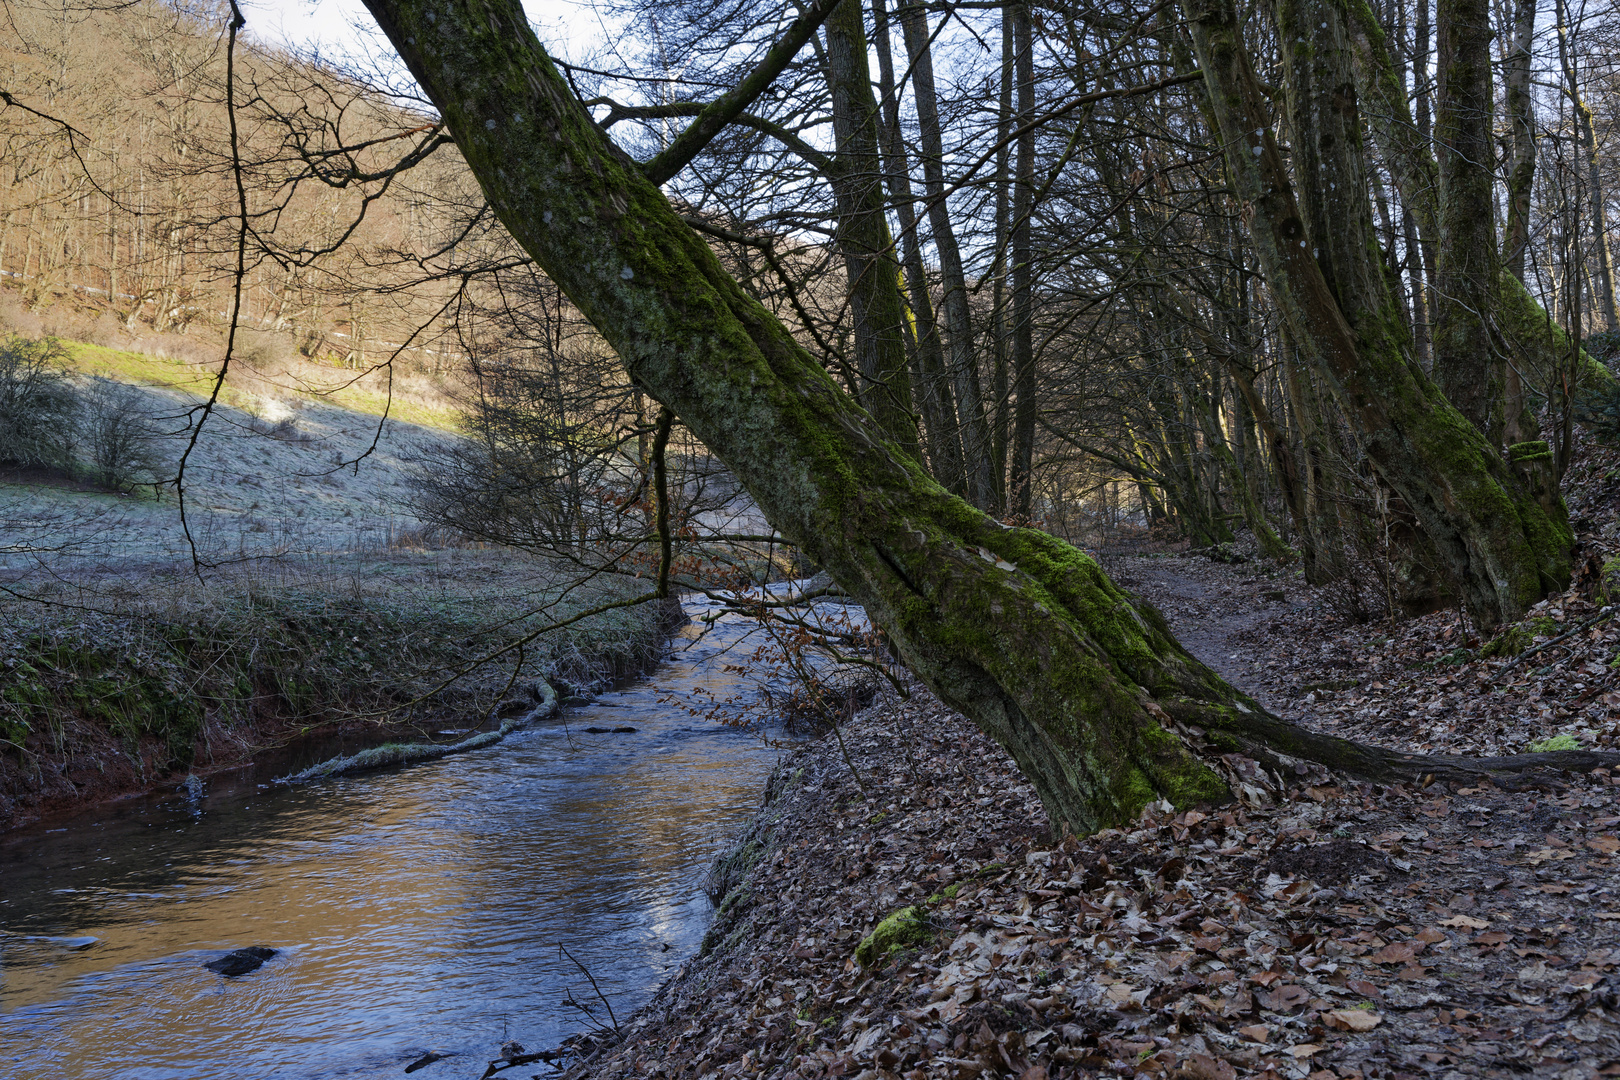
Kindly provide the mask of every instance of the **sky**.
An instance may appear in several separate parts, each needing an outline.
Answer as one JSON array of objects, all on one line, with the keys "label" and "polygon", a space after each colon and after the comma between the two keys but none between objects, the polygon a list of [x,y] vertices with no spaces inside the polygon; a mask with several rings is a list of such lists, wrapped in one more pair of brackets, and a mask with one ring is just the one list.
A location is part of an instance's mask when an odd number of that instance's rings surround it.
[{"label": "sky", "polygon": [[[360,0],[242,0],[241,6],[248,21],[248,32],[262,41],[285,44],[305,53],[317,48],[324,54],[335,59],[345,55],[366,56],[377,48],[364,33],[355,31],[355,23],[375,31],[375,25]],[[554,55],[565,58],[579,54],[604,37],[597,15],[579,0],[524,0],[524,6],[542,41]]]}]

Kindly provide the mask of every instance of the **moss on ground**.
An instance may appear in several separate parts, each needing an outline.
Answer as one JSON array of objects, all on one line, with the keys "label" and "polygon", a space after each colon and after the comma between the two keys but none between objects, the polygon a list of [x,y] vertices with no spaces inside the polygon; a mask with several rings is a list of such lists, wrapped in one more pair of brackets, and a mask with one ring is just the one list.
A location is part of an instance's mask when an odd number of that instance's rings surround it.
[{"label": "moss on ground", "polygon": [[1509,626],[1482,647],[1479,654],[1482,659],[1514,657],[1519,655],[1532,645],[1537,636],[1551,637],[1555,635],[1559,625],[1549,617],[1542,616]]},{"label": "moss on ground", "polygon": [[928,920],[926,909],[919,904],[898,910],[880,922],[868,936],[859,943],[854,954],[856,961],[864,967],[870,967],[893,952],[933,940],[936,930]]}]

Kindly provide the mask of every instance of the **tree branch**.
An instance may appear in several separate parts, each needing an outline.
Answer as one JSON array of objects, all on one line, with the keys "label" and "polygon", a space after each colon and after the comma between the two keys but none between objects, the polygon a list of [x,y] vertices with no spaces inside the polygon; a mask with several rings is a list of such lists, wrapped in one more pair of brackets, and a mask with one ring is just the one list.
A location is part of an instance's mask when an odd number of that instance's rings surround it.
[{"label": "tree branch", "polygon": [[654,184],[661,185],[675,175],[699,153],[726,125],[738,117],[781,73],[839,3],[858,0],[815,0],[789,27],[785,33],[771,48],[758,66],[733,89],[702,108],[695,121],[678,135],[665,150],[643,165],[643,171]]}]

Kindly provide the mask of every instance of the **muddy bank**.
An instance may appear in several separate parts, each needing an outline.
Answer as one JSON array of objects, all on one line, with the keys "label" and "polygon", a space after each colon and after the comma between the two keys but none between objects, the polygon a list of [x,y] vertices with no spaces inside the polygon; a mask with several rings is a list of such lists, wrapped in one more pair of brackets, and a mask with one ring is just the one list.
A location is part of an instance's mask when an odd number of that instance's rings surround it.
[{"label": "muddy bank", "polygon": [[506,576],[513,587],[496,596],[377,587],[338,594],[311,581],[273,587],[190,589],[170,583],[166,604],[95,611],[13,604],[5,609],[0,631],[0,831],[119,797],[174,788],[189,776],[204,777],[241,767],[262,755],[297,745],[338,744],[345,752],[386,741],[443,741],[436,733],[451,729],[463,737],[533,709],[523,690],[545,680],[565,687],[604,682],[643,671],[658,659],[665,636],[682,617],[676,601],[603,613],[535,642],[430,697],[422,697],[446,679],[541,625],[634,592],[636,583],[605,583],[558,602],[519,570]]}]

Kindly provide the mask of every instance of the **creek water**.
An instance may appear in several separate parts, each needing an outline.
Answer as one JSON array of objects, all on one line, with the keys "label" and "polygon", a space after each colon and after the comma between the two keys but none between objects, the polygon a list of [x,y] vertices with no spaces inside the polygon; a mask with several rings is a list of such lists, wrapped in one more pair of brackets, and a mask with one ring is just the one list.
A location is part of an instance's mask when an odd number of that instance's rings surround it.
[{"label": "creek water", "polygon": [[[394,771],[353,776],[289,789],[259,789],[266,775],[214,786],[208,797],[129,800],[0,839],[0,1076],[13,1080],[44,1078],[312,1078],[396,1076],[428,1050],[449,1054],[419,1074],[425,1080],[477,1077],[506,1038],[543,1050],[590,1025],[568,997],[608,1015],[572,957],[587,969],[621,1021],[698,945],[711,915],[700,881],[705,866],[756,806],[777,753],[757,737],[691,713],[681,702],[748,692],[724,666],[744,649],[745,625],[726,615],[701,637],[693,626],[672,641],[668,660],[646,677],[485,750]],[[227,980],[201,965],[249,944],[280,950],[257,972]],[[633,726],[636,733],[585,734],[586,726]]]}]

